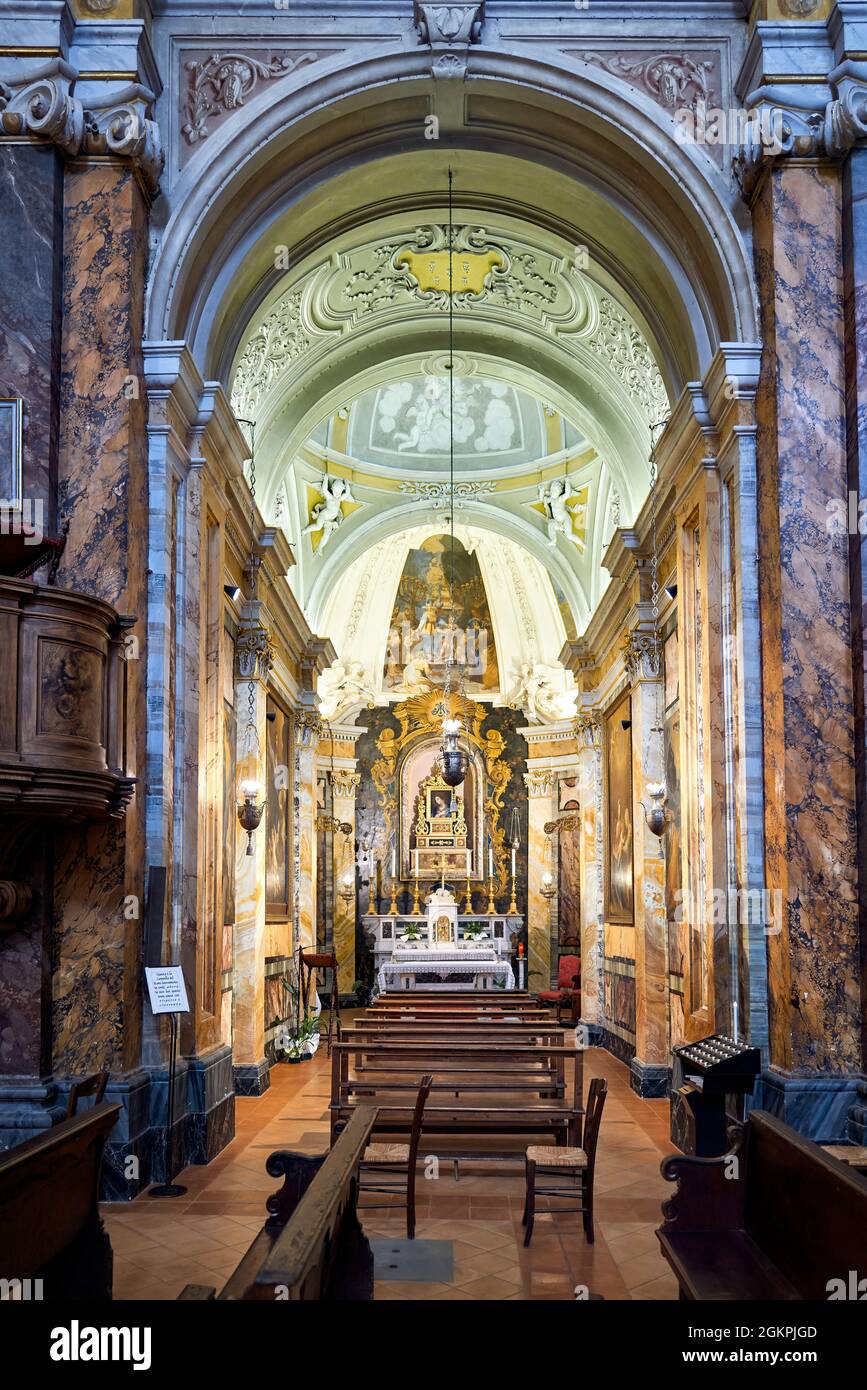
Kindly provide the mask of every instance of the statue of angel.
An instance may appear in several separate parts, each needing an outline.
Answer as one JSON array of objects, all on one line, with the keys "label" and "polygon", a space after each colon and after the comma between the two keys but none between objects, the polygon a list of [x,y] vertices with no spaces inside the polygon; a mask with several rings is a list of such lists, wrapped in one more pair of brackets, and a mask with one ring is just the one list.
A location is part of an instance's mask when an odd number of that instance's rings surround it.
[{"label": "statue of angel", "polygon": [[547,526],[548,544],[552,547],[556,546],[558,533],[577,544],[581,542],[576,534],[573,525],[573,516],[568,507],[569,500],[578,495],[573,489],[569,477],[562,477],[539,485],[538,496],[544,507]]},{"label": "statue of angel", "polygon": [[342,503],[356,501],[352,495],[349,481],[340,477],[331,478],[325,473],[318,487],[323,499],[313,507],[311,521],[300,534],[304,535],[314,533],[321,530],[322,535],[319,547],[320,551],[325,548],[335,531],[339,528],[343,520]]},{"label": "statue of angel", "polygon": [[317,687],[320,715],[325,720],[332,721],[355,706],[373,706],[376,698],[371,679],[362,663],[356,660],[342,661],[338,659],[319,676]]},{"label": "statue of angel", "polygon": [[576,694],[573,675],[558,663],[549,665],[539,662],[522,662],[517,664],[513,674],[515,685],[505,702],[508,706],[524,709],[531,723],[554,723],[574,718],[576,713]]}]

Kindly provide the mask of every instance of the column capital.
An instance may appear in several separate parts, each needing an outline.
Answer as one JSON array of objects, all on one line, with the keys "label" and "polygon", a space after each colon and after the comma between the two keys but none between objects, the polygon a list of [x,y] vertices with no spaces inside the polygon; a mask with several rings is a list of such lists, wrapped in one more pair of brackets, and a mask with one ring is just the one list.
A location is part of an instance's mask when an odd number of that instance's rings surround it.
[{"label": "column capital", "polygon": [[343,769],[335,768],[329,774],[335,799],[354,800],[361,780],[360,774]]},{"label": "column capital", "polygon": [[575,736],[581,749],[593,749],[601,746],[603,722],[601,711],[594,708],[588,708],[579,712],[575,725]]},{"label": "column capital", "polygon": [[626,634],[623,640],[623,659],[631,685],[644,681],[657,681],[660,676],[661,660],[660,644],[656,634],[652,631],[636,628]]},{"label": "column capital", "polygon": [[557,770],[549,768],[531,768],[524,775],[523,779],[527,788],[528,796],[532,799],[550,796],[557,787],[558,777]]},{"label": "column capital", "polygon": [[315,748],[323,730],[323,723],[317,712],[308,708],[303,708],[295,711],[294,722],[296,738],[300,746],[308,749]]}]

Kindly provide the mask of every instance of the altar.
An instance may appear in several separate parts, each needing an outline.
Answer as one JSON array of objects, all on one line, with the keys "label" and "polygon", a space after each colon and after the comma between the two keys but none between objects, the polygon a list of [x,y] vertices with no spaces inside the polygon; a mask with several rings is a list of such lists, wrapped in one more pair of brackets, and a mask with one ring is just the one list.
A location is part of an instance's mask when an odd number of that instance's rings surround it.
[{"label": "altar", "polygon": [[362,921],[374,952],[376,991],[424,989],[511,990],[525,988],[526,961],[518,959],[518,982],[511,962],[513,937],[519,935],[524,921],[519,915],[460,914],[455,899],[448,889],[440,887],[432,891],[425,913],[407,915],[367,914]]}]

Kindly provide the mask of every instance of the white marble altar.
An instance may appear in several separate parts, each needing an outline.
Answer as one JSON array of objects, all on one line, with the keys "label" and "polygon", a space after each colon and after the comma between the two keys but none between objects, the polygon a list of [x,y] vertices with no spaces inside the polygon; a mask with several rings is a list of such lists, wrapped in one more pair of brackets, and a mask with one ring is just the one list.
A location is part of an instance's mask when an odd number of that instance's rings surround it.
[{"label": "white marble altar", "polygon": [[459,914],[457,900],[447,888],[439,887],[431,892],[422,914],[368,914],[363,919],[363,926],[374,951],[376,991],[395,988],[460,989],[516,988],[511,961],[513,938],[520,934],[524,919],[520,915]]}]

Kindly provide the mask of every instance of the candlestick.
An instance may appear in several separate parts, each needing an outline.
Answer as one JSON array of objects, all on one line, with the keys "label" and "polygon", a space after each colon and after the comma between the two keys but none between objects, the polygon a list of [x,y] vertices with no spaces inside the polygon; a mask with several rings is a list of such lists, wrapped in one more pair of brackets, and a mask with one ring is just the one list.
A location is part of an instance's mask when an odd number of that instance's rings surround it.
[{"label": "candlestick", "polygon": [[391,890],[391,900],[389,906],[389,915],[396,915],[398,911],[397,899],[398,883],[395,877],[392,875]]},{"label": "candlestick", "polygon": [[489,846],[488,857],[488,868],[489,872],[488,875],[489,879],[493,879],[493,851],[491,846]]},{"label": "candlestick", "polygon": [[413,885],[413,891],[412,914],[417,917],[421,912],[419,896],[419,881],[416,873]]},{"label": "candlestick", "polygon": [[516,850],[514,846],[511,851],[511,869],[512,877],[514,878],[516,874]]},{"label": "candlestick", "polygon": [[488,898],[487,911],[488,915],[494,915],[496,912],[496,907],[493,895],[493,877],[491,873],[488,882]]},{"label": "candlestick", "polygon": [[469,878],[467,876],[464,909],[465,914],[469,915],[473,912],[471,888]]},{"label": "candlestick", "polygon": [[511,885],[511,896],[508,911],[510,915],[517,915],[518,910],[516,900],[516,884],[514,866],[513,867]]}]

